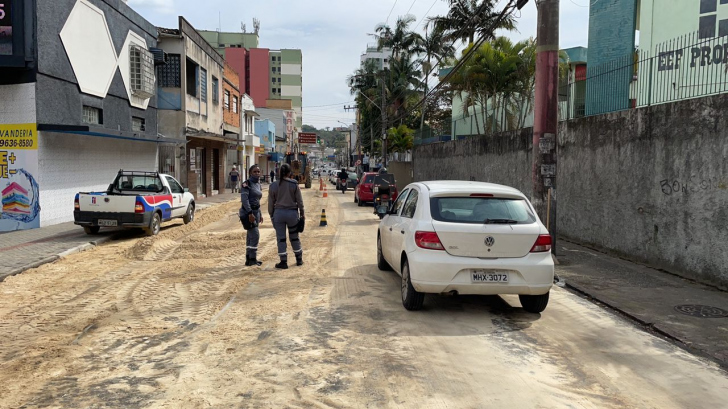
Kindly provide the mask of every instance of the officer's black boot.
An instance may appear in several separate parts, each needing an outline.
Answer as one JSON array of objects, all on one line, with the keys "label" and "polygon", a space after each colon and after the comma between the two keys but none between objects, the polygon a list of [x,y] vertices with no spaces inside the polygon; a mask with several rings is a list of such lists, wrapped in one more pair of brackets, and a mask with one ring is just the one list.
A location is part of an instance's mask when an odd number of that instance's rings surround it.
[{"label": "officer's black boot", "polygon": [[281,269],[288,269],[288,267],[287,260],[282,260],[277,264],[275,266],[276,268]]},{"label": "officer's black boot", "polygon": [[300,256],[296,256],[296,265],[299,266],[303,265],[303,259],[302,255]]}]

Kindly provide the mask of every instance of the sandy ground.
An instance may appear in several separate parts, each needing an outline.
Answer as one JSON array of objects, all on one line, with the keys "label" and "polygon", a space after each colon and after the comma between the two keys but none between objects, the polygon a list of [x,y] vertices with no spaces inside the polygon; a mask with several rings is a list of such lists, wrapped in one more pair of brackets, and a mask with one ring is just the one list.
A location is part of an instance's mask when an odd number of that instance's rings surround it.
[{"label": "sandy ground", "polygon": [[[314,190],[304,191],[308,222],[302,237],[306,265],[281,271],[272,268],[277,259],[274,234],[267,216],[261,230],[261,267],[245,267],[245,234],[236,218],[238,203],[230,203],[199,212],[194,223],[185,226],[173,221],[157,237],[129,239],[105,245],[9,278],[0,284],[0,408],[262,408],[489,408],[723,408],[728,391],[728,377],[716,365],[697,358],[564,290],[554,289],[550,306],[542,315],[523,312],[516,297],[455,297],[427,296],[423,312],[406,312],[399,299],[399,275],[377,270],[375,240],[378,221],[369,207],[357,208],[351,194],[331,193],[324,199]],[[329,226],[319,227],[319,214],[325,207]]]}]

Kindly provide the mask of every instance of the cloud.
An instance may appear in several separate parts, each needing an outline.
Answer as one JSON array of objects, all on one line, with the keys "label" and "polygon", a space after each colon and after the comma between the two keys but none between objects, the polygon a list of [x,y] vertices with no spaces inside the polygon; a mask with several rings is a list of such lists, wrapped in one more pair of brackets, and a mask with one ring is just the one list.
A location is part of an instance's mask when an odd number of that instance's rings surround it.
[{"label": "cloud", "polygon": [[175,9],[174,0],[129,0],[128,5],[137,9],[149,9],[161,14],[175,14]]}]

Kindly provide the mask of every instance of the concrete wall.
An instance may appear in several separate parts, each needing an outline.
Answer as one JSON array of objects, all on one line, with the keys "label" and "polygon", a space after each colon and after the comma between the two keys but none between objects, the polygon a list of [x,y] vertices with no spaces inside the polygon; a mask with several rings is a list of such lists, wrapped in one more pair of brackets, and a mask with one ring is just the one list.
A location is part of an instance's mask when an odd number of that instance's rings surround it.
[{"label": "concrete wall", "polygon": [[[728,239],[728,145],[728,119],[722,114],[728,107],[728,94],[561,122],[559,130],[558,202],[557,227],[560,235],[691,278],[728,288],[728,253],[723,250]],[[415,147],[414,180],[443,179],[471,179],[512,185],[530,196],[531,173],[531,130],[485,138],[474,138]]]},{"label": "concrete wall", "polygon": [[400,191],[407,185],[414,181],[413,174],[413,169],[412,162],[388,162],[387,167],[388,172],[394,175],[396,183]]},{"label": "concrete wall", "polygon": [[41,214],[41,227],[73,220],[73,198],[78,191],[105,191],[113,181],[119,169],[129,169],[143,171],[157,171],[157,144],[153,142],[139,142],[127,140],[71,134],[47,132],[41,131],[39,135],[38,159]]}]

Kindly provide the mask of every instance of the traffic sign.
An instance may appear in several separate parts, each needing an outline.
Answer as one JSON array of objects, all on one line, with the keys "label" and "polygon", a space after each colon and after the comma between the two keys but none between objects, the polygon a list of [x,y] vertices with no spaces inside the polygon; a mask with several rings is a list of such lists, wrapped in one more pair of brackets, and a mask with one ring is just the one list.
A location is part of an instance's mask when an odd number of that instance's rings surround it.
[{"label": "traffic sign", "polygon": [[298,135],[298,139],[299,143],[306,144],[316,144],[317,142],[317,134],[313,133],[299,132]]}]

